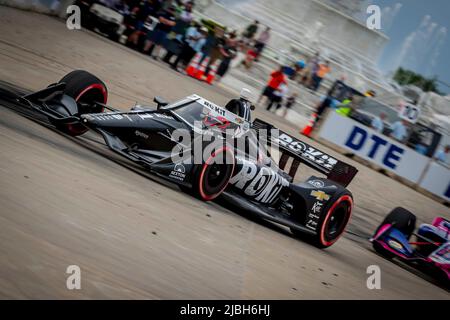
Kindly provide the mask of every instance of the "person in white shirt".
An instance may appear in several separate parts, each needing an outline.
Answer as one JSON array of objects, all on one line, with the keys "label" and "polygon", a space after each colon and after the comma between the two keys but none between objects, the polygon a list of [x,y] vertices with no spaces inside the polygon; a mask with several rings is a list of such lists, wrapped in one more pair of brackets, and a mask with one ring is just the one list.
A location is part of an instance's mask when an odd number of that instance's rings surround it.
[{"label": "person in white shirt", "polygon": [[374,130],[380,133],[383,133],[384,125],[384,121],[386,118],[386,114],[382,112],[383,113],[380,113],[379,117],[376,116],[372,119],[371,126]]},{"label": "person in white shirt", "polygon": [[391,137],[403,143],[407,135],[407,131],[406,127],[407,121],[405,120],[400,120],[393,123],[392,128]]},{"label": "person in white shirt", "polygon": [[270,37],[270,27],[268,27],[263,31],[262,31],[258,38],[256,40],[254,45],[256,50],[257,54],[255,61],[258,59],[264,49],[264,47],[268,44]]}]

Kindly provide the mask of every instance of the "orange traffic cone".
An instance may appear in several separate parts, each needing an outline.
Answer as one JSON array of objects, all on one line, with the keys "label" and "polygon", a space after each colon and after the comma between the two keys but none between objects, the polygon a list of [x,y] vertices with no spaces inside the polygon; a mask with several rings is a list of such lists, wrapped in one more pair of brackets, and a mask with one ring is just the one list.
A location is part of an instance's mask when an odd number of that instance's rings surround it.
[{"label": "orange traffic cone", "polygon": [[313,113],[310,118],[307,125],[303,128],[300,133],[304,135],[309,137],[311,133],[312,132],[317,118],[317,114],[315,113]]},{"label": "orange traffic cone", "polygon": [[219,66],[221,61],[217,59],[211,67],[208,73],[206,78],[206,82],[211,85],[215,78],[217,70]]},{"label": "orange traffic cone", "polygon": [[196,53],[194,57],[189,63],[188,67],[185,70],[186,74],[192,77],[194,77],[195,72],[197,71],[198,65],[202,56],[202,53]]},{"label": "orange traffic cone", "polygon": [[206,57],[202,62],[200,66],[196,71],[193,76],[195,78],[199,80],[202,80],[203,77],[207,67],[209,63],[210,58],[208,57]]}]

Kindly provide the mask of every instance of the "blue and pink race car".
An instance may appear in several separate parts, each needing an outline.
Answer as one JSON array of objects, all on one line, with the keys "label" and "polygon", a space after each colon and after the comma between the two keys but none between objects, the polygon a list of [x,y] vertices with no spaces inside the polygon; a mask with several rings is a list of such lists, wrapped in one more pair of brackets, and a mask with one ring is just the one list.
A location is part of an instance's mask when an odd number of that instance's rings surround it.
[{"label": "blue and pink race car", "polygon": [[[450,221],[442,217],[436,217],[431,224],[421,224],[415,234],[416,224],[416,216],[404,208],[398,207],[391,211],[377,229],[374,235],[370,240],[375,250],[384,257],[388,259],[397,258],[431,275],[440,283],[450,289]],[[414,241],[410,240],[414,235]]]}]

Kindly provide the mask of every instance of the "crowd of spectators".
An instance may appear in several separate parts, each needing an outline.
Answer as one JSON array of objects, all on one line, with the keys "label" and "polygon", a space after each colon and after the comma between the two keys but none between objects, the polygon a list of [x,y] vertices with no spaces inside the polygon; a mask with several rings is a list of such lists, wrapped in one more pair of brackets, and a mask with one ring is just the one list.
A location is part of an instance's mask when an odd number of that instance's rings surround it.
[{"label": "crowd of spectators", "polygon": [[[198,52],[202,54],[201,62],[208,57],[208,62],[205,73],[205,77],[216,62],[220,62],[217,69],[217,80],[224,76],[228,71],[232,61],[236,59],[235,64],[241,64],[250,69],[253,62],[257,61],[270,39],[270,27],[262,27],[258,21],[253,22],[243,30],[230,30],[215,23],[208,24],[203,21],[195,21],[193,14],[195,2],[190,0],[100,0],[101,3],[120,12],[124,17],[124,24],[126,28],[121,37],[126,37],[125,41],[126,45],[152,57],[156,60],[160,59],[169,64],[175,70],[182,71]],[[166,53],[160,58],[162,47]]]},{"label": "crowd of spectators", "polygon": [[[241,65],[248,69],[259,60],[271,37],[271,27],[261,25],[258,19],[252,22],[242,30],[226,30],[226,27],[213,23],[208,24],[203,21],[196,21],[192,13],[196,2],[189,0],[98,0],[103,4],[120,12],[124,17],[124,24],[126,28],[122,35],[125,44],[134,49],[169,64],[174,70],[183,71],[197,53],[201,54],[200,64],[207,59],[205,78],[214,64],[218,63],[215,77],[217,82],[227,73],[231,65],[236,66]],[[318,52],[306,61],[301,60],[290,66],[283,66],[270,76],[281,74],[283,78],[281,82],[269,80],[268,87],[274,90],[265,89],[263,94],[267,99],[267,110],[271,110],[275,105],[275,110],[285,107],[284,113],[296,103],[297,94],[289,92],[287,78],[296,81],[312,91],[318,91],[323,79],[331,71],[329,61],[322,59]],[[162,57],[161,48],[165,52]]]}]

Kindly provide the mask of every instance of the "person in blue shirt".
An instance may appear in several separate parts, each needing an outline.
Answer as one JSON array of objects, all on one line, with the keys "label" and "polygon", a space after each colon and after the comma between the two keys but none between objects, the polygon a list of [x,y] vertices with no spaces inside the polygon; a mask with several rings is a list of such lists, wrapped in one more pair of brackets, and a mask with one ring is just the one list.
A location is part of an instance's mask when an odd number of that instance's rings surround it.
[{"label": "person in blue shirt", "polygon": [[450,165],[450,161],[448,157],[448,156],[450,152],[450,145],[448,145],[444,147],[437,151],[434,157],[437,161],[445,165]]},{"label": "person in blue shirt", "polygon": [[170,66],[175,70],[177,70],[179,62],[182,61],[186,64],[193,58],[196,53],[201,53],[201,51],[206,42],[206,37],[208,33],[208,29],[204,27],[200,27],[200,31],[196,25],[193,26],[189,27],[186,31],[184,43],[180,53],[175,60]]},{"label": "person in blue shirt", "polygon": [[371,125],[372,129],[380,133],[383,133],[384,125],[384,121],[386,118],[386,114],[382,112],[379,116],[375,116],[372,120]]},{"label": "person in blue shirt", "polygon": [[397,141],[404,142],[404,141],[407,136],[407,128],[406,130],[407,121],[405,120],[400,120],[393,123],[392,128],[391,137],[397,140]]}]

